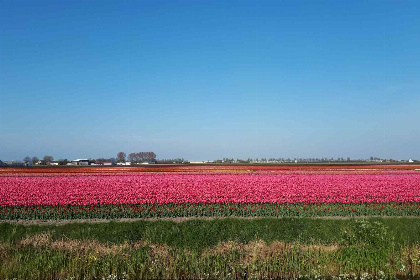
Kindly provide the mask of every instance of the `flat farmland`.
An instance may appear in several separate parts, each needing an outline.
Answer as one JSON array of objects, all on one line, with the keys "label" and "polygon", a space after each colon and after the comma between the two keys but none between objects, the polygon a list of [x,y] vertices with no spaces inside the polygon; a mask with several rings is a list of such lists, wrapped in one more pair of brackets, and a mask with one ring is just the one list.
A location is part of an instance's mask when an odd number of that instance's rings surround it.
[{"label": "flat farmland", "polygon": [[118,167],[64,167],[0,168],[0,219],[7,220],[25,219],[134,218],[242,216],[276,217],[357,216],[420,216],[420,165],[338,165],[229,165]]},{"label": "flat farmland", "polygon": [[420,174],[418,165],[338,165],[230,165],[115,167],[58,167],[0,168],[0,279],[420,279]]}]

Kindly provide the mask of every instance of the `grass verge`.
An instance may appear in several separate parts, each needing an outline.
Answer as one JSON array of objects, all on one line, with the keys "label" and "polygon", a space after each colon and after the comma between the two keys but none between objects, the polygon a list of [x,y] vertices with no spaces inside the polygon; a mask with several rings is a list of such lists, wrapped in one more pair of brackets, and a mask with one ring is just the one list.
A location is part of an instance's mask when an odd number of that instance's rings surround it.
[{"label": "grass verge", "polygon": [[221,278],[230,279],[295,278],[307,279],[326,277],[339,279],[363,277],[367,279],[386,279],[391,278],[420,279],[420,219],[414,218],[325,219],[297,218],[270,218],[242,219],[224,218],[211,220],[190,220],[182,222],[164,221],[111,222],[107,223],[77,223],[61,225],[24,225],[8,223],[0,224],[0,279],[126,279]]}]

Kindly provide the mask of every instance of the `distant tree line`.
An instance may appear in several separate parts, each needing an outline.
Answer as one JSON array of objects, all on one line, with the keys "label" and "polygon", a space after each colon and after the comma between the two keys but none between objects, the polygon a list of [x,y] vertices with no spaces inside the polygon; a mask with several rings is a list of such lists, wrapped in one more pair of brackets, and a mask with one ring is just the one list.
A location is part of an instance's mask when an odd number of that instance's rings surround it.
[{"label": "distant tree line", "polygon": [[[37,164],[40,160],[39,158],[35,156],[31,158],[32,157],[26,156],[23,160],[26,164],[30,163],[35,164]],[[53,156],[47,156],[47,155],[42,158],[44,159],[40,161],[45,164],[51,164],[51,163],[53,160]]]},{"label": "distant tree line", "polygon": [[[371,156],[371,157],[363,159],[355,159],[340,157],[335,158],[331,157],[329,158],[325,157],[321,158],[273,158],[275,157],[267,158],[249,158],[245,159],[235,158],[224,158],[211,161],[207,161],[207,163],[219,163],[252,164],[267,163],[271,164],[282,163],[335,163],[344,162],[344,163],[359,162],[419,162],[419,160],[405,160],[385,159]],[[169,164],[184,164],[189,162],[183,158],[165,159],[156,159],[156,154],[153,152],[139,152],[127,154],[124,152],[118,152],[116,158],[108,158],[88,159],[89,164],[102,164],[111,162],[113,164],[130,162],[134,164],[148,162],[148,163]],[[72,162],[65,159],[54,160],[53,156],[46,155],[41,159],[35,156],[33,157],[27,156],[21,161],[2,162],[2,166],[13,165],[20,166],[27,165],[66,165]]]},{"label": "distant tree line", "polygon": [[130,153],[127,158],[127,156],[125,152],[118,152],[117,155],[116,161],[119,162],[126,162],[126,160],[133,163],[152,162],[156,162],[156,154],[153,152],[140,152]]},{"label": "distant tree line", "polygon": [[371,161],[380,162],[387,162],[385,161],[393,162],[397,161],[393,159],[383,159],[376,157],[371,157],[368,159],[352,159],[349,157],[346,158],[342,157],[333,158],[333,157],[329,158],[323,157],[325,158],[256,158],[240,159],[228,158],[218,159],[213,162],[218,163],[327,163],[336,162],[334,163],[341,162],[367,162]]},{"label": "distant tree line", "polygon": [[[112,162],[112,164],[119,162],[126,162],[126,160],[133,163],[152,162],[156,163],[156,154],[153,152],[144,152],[130,153],[127,158],[126,152],[119,152],[116,158],[101,158],[93,159],[89,158],[89,164],[94,163],[100,164],[106,162]],[[35,156],[34,157],[26,156],[23,160],[24,165],[50,165],[53,163],[56,165],[66,165],[71,162],[66,159],[60,159],[55,162],[53,156],[46,155],[41,159]],[[178,159],[174,160],[171,159],[167,161],[178,161]]]},{"label": "distant tree line", "polygon": [[161,164],[178,164],[187,163],[187,161],[182,158],[176,158],[174,159],[158,159],[157,158],[156,163]]},{"label": "distant tree line", "polygon": [[148,162],[155,162],[156,160],[156,154],[153,152],[139,152],[135,153],[130,153],[128,156],[128,161],[135,163]]}]

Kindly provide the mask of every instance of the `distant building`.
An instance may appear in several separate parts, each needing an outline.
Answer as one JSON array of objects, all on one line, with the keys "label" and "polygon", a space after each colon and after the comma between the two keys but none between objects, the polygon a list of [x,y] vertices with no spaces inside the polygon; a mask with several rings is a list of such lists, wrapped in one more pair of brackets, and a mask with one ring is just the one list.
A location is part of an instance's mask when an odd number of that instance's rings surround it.
[{"label": "distant building", "polygon": [[27,166],[25,162],[21,161],[9,161],[5,163],[9,166],[22,167]]},{"label": "distant building", "polygon": [[72,165],[90,165],[92,162],[92,160],[88,159],[75,159],[77,160],[73,160],[71,161]]},{"label": "distant building", "polygon": [[122,166],[127,166],[131,165],[131,162],[119,162],[115,164]]},{"label": "distant building", "polygon": [[413,163],[414,161],[411,159],[408,160],[409,163]]},{"label": "distant building", "polygon": [[93,163],[91,164],[94,165],[105,165],[107,166],[114,165],[114,162],[110,160],[97,160]]},{"label": "distant building", "polygon": [[57,161],[53,161],[49,164],[51,165],[58,166],[59,164],[59,162]]}]

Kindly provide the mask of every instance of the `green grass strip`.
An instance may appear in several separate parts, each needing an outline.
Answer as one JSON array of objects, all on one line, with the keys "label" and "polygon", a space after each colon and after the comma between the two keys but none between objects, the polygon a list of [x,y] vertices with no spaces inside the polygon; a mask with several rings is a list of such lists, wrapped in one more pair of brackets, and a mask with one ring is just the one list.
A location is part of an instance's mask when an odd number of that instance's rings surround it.
[{"label": "green grass strip", "polygon": [[[188,278],[201,279],[261,279],[265,278],[284,279],[346,279],[418,279],[420,275],[420,218],[407,218],[329,219],[299,218],[266,218],[244,219],[235,218],[195,219],[178,222],[167,220],[142,220],[130,222],[72,223],[61,225],[24,225],[16,223],[0,223],[0,279],[184,279]],[[331,250],[316,249],[331,245]],[[278,244],[273,247],[269,244]]]},{"label": "green grass strip", "polygon": [[[212,220],[194,219],[178,222],[167,220],[141,220],[129,222],[81,223],[71,223],[60,225],[24,225],[13,223],[0,223],[0,242],[14,242],[28,236],[48,231],[52,233],[54,239],[98,240],[100,242],[123,243],[144,240],[154,243],[163,244],[180,248],[202,249],[208,246],[213,246],[221,242],[234,241],[242,243],[246,243],[252,240],[260,239],[269,242],[275,241],[296,242],[304,244],[336,244],[340,242],[343,233],[353,225],[358,219],[354,218],[348,219],[283,218],[259,218],[251,219],[229,218],[217,218]],[[380,222],[385,225],[388,233],[393,239],[397,245],[402,246],[420,244],[420,218],[378,218],[362,219],[371,222]]]},{"label": "green grass strip", "polygon": [[0,207],[0,220],[33,219],[91,219],[95,218],[106,219],[129,218],[196,217],[227,217],[231,216],[246,217],[313,217],[336,216],[415,216],[420,217],[420,203],[410,202],[406,203],[372,203],[350,204],[291,204],[257,203],[219,204],[215,203],[203,204],[196,204],[192,203],[184,204],[146,204],[124,205],[64,205],[52,206],[48,205],[42,206],[8,206]]}]

